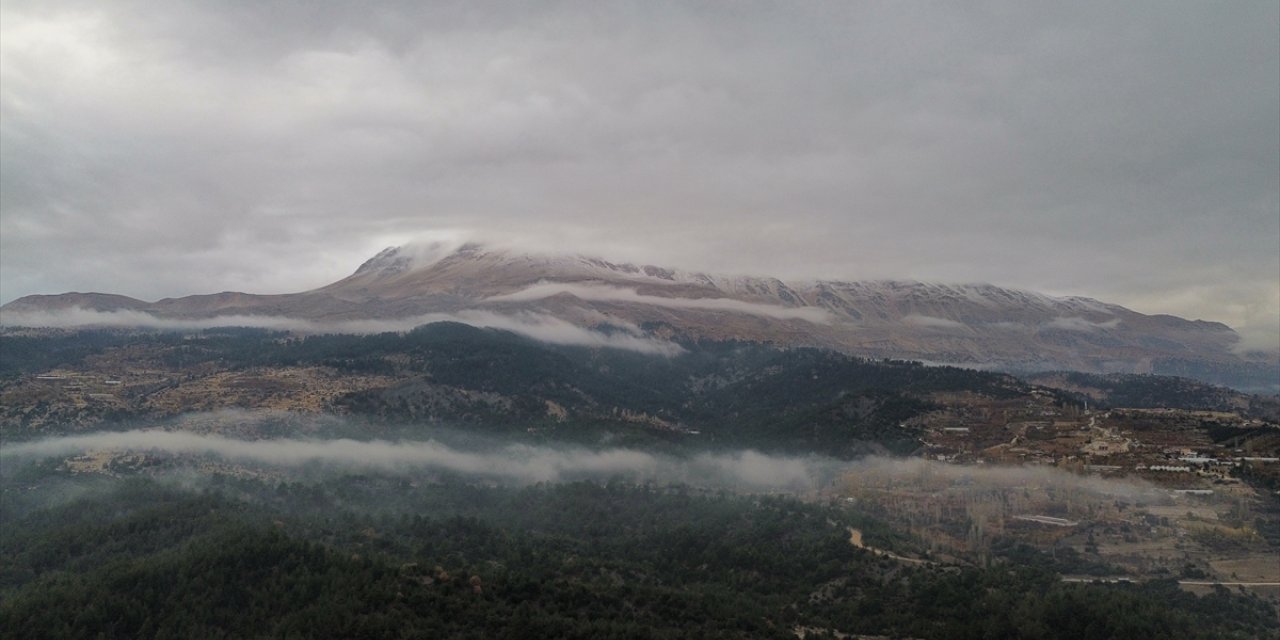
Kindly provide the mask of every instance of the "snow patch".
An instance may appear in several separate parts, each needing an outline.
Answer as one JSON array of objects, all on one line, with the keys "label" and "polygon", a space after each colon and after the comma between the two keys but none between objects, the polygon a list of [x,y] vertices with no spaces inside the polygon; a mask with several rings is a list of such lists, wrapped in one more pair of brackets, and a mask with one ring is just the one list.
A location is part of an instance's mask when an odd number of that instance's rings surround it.
[{"label": "snow patch", "polygon": [[373,272],[390,273],[399,273],[428,267],[455,253],[465,245],[459,240],[435,240],[414,242],[399,246],[388,247],[365,262],[357,269],[356,274]]}]

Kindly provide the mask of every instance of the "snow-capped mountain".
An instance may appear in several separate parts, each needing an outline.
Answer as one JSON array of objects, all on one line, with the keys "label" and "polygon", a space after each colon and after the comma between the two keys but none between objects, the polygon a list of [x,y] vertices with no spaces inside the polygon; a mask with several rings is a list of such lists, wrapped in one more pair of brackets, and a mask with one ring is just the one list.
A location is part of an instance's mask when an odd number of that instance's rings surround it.
[{"label": "snow-capped mountain", "polygon": [[1266,388],[1274,381],[1275,358],[1247,360],[1231,351],[1240,338],[1224,324],[1142,313],[1088,298],[1053,296],[984,284],[942,284],[907,281],[827,281],[785,282],[776,278],[714,275],[655,266],[617,263],[589,256],[533,254],[472,244],[453,247],[438,245],[388,248],[367,261],[349,277],[312,291],[280,295],[225,293],[166,299],[150,303],[121,296],[79,293],[21,298],[2,308],[8,326],[39,315],[71,309],[180,319],[232,316],[275,317],[330,323],[394,319],[463,312],[547,316],[585,328],[606,326],[663,338],[758,341],[783,345],[824,347],[876,358],[898,358],[1017,370],[1070,369],[1087,371],[1175,373],[1238,386]]}]

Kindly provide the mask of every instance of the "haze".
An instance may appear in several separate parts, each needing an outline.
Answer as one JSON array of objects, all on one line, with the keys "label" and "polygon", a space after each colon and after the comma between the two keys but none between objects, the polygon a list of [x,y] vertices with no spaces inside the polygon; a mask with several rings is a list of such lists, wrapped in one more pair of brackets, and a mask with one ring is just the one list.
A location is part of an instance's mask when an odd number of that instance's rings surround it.
[{"label": "haze", "polygon": [[1103,299],[1143,311],[1227,322],[1256,347],[1280,348],[1280,6],[1276,2],[683,4],[679,3],[430,4],[21,2],[0,2],[0,303],[31,293],[102,290],[148,299],[225,290],[271,293],[308,289],[341,278],[382,247],[416,239],[467,236],[714,272],[849,279],[900,278],[998,284]]}]

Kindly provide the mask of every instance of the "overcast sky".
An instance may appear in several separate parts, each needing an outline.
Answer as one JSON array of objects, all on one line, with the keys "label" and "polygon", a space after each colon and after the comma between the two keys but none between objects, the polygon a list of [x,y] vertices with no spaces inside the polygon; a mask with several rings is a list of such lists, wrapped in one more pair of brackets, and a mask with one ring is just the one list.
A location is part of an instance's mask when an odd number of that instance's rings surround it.
[{"label": "overcast sky", "polygon": [[0,299],[73,290],[117,292],[145,299],[229,290],[269,293],[310,289],[346,275],[380,248],[412,239],[461,234],[673,266],[724,272],[851,279],[895,278],[992,283],[1103,299],[1135,308],[1227,322],[1261,345],[1280,346],[1280,2],[830,3],[443,3],[75,2],[3,0],[0,4]]}]

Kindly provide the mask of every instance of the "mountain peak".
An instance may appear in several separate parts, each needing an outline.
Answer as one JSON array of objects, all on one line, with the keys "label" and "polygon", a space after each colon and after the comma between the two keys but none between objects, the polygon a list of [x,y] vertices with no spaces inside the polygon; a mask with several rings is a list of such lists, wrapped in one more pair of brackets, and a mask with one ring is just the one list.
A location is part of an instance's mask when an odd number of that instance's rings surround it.
[{"label": "mountain peak", "polygon": [[415,242],[385,248],[359,266],[352,275],[372,274],[393,275],[428,267],[447,258],[467,258],[492,251],[480,243],[472,242],[463,243],[443,241],[430,242]]}]

